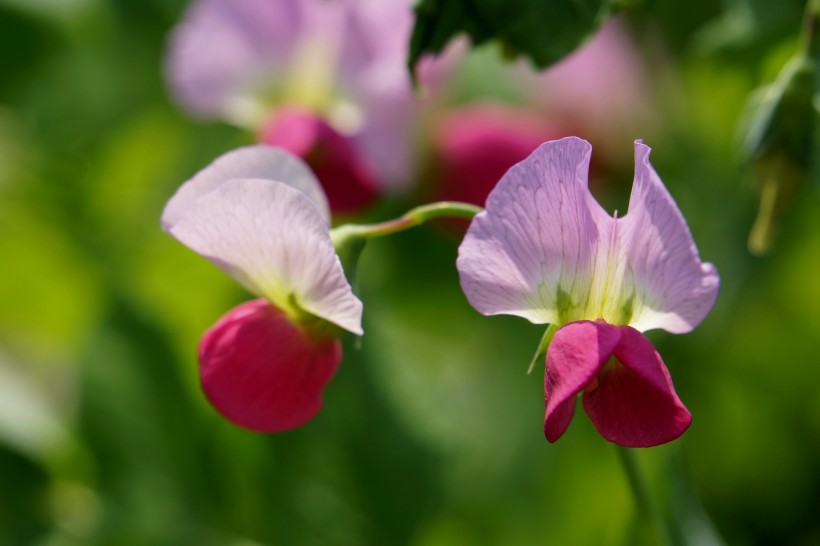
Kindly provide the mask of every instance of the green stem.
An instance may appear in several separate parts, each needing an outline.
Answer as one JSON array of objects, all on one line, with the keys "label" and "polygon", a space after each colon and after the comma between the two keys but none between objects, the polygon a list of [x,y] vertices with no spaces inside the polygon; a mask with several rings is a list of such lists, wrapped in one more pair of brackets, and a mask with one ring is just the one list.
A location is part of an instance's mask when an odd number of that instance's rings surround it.
[{"label": "green stem", "polygon": [[456,202],[438,202],[420,206],[412,209],[400,217],[395,219],[379,223],[366,225],[346,224],[331,230],[331,235],[334,245],[338,248],[351,239],[380,237],[409,229],[423,224],[430,220],[448,217],[470,219],[484,209],[471,204]]},{"label": "green stem", "polygon": [[774,239],[775,218],[780,184],[780,180],[777,175],[777,171],[761,168],[765,173],[761,183],[759,208],[756,218],[750,231],[748,242],[748,249],[753,255],[762,256],[766,254],[771,250]]},{"label": "green stem", "polygon": [[634,449],[617,446],[617,450],[633,493],[638,510],[649,528],[656,544],[660,546],[671,546],[672,542],[666,525],[657,506],[652,500],[647,481],[639,466]]},{"label": "green stem", "polygon": [[802,49],[805,54],[812,57],[819,53],[820,44],[818,43],[817,28],[820,21],[820,0],[807,0],[806,7],[804,13],[803,26],[800,39]]},{"label": "green stem", "polygon": [[559,327],[554,324],[550,324],[545,331],[534,354],[527,371],[527,375],[531,373],[537,361],[545,355],[552,338]]}]

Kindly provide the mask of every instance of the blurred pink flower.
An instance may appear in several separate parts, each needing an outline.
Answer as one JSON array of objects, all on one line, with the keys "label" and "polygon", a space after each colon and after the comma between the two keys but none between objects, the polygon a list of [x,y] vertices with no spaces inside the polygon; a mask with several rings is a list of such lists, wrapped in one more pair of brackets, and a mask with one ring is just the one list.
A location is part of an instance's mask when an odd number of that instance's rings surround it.
[{"label": "blurred pink flower", "polygon": [[379,196],[379,189],[376,183],[377,176],[373,165],[364,157],[357,153],[353,142],[339,133],[320,117],[304,111],[282,109],[261,132],[260,139],[266,144],[282,148],[303,158],[323,184],[332,211],[337,214],[353,213],[372,202]]},{"label": "blurred pink flower", "polygon": [[674,440],[688,428],[692,417],[676,395],[666,366],[642,331],[661,328],[673,333],[687,333],[703,320],[717,298],[719,279],[713,264],[702,263],[686,222],[649,161],[649,148],[639,141],[635,142],[635,175],[628,213],[621,218],[607,214],[590,193],[586,183],[592,146],[580,139],[572,137],[543,144],[529,157],[509,170],[490,194],[485,211],[475,217],[459,250],[458,265],[462,288],[472,306],[485,315],[514,314],[535,323],[559,326],[547,350],[545,382],[545,436],[553,442],[565,432],[574,414],[577,393],[583,392],[584,408],[603,438],[626,447],[648,447]]},{"label": "blurred pink flower", "polygon": [[436,198],[468,202],[480,206],[484,206],[487,196],[502,176],[511,166],[527,157],[542,142],[563,136],[562,129],[550,125],[527,110],[491,103],[478,103],[446,112],[439,120],[432,140],[434,168],[433,174]]},{"label": "blurred pink flower", "polygon": [[460,200],[482,205],[495,184],[508,168],[524,158],[542,142],[580,133],[594,141],[598,152],[593,160],[592,177],[596,181],[626,167],[620,148],[624,133],[646,132],[651,118],[651,101],[646,73],[632,43],[618,21],[607,22],[591,40],[558,64],[542,72],[534,72],[529,65],[492,66],[492,59],[484,59],[476,83],[510,81],[519,100],[516,104],[493,103],[486,100],[452,107],[440,116],[432,131],[432,160],[433,194],[436,198]]},{"label": "blurred pink flower", "polygon": [[162,216],[162,227],[178,240],[216,264],[250,292],[261,297],[232,309],[203,336],[199,351],[201,386],[212,405],[230,421],[254,431],[273,432],[300,426],[315,416],[321,407],[323,387],[333,376],[341,359],[341,347],[335,336],[343,329],[361,335],[362,305],[347,281],[329,235],[329,207],[317,179],[302,161],[282,150],[257,145],[228,152],[183,184],[168,202]]},{"label": "blurred pink flower", "polygon": [[314,145],[300,152],[310,160],[312,152],[327,153],[327,137],[339,145],[330,146],[335,152],[343,151],[335,167],[355,170],[332,180],[320,174],[319,178],[330,194],[332,210],[337,211],[337,196],[347,194],[338,204],[344,210],[366,206],[375,196],[371,189],[404,184],[410,172],[413,135],[411,128],[417,106],[405,64],[413,18],[410,0],[274,0],[196,0],[171,36],[166,72],[173,93],[182,108],[199,117],[225,120],[257,131],[263,142],[278,143],[283,117],[297,110],[305,115],[286,121],[291,125],[302,123],[317,135]]},{"label": "blurred pink flower", "polygon": [[620,143],[625,135],[634,138],[634,134],[645,134],[651,124],[652,101],[647,72],[634,44],[618,19],[612,19],[603,25],[589,41],[556,65],[541,73],[525,76],[530,83],[527,87],[532,93],[529,100],[541,107],[548,119],[559,120],[581,132],[595,144],[599,154],[603,152],[613,162],[624,156],[620,152]]}]

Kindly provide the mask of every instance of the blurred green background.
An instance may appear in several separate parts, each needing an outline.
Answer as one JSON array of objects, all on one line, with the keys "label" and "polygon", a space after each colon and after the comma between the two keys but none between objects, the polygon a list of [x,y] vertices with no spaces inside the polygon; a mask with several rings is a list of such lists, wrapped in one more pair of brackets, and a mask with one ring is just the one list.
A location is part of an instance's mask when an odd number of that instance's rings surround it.
[{"label": "blurred green background", "polygon": [[[648,544],[613,446],[602,440],[581,411],[562,441],[550,446],[543,438],[543,370],[525,371],[542,329],[514,317],[481,317],[460,293],[455,263],[458,239],[448,227],[430,226],[370,244],[359,267],[358,290],[365,304],[363,340],[346,340],[343,367],[327,390],[323,413],[302,429],[276,435],[257,435],[223,421],[206,403],[198,388],[196,347],[200,334],[233,305],[248,298],[227,276],[159,230],[160,211],[177,186],[218,155],[252,138],[224,124],[192,122],[171,103],[160,71],[168,32],[186,7],[184,0],[0,0],[0,545],[407,545],[411,546]],[[631,139],[644,135],[653,149],[652,161],[684,212],[704,260],[716,263],[722,278],[722,291],[712,315],[690,335],[651,334],[695,420],[679,442],[638,453],[664,510],[690,544],[820,544],[820,206],[816,189],[804,189],[785,218],[776,248],[765,259],[749,256],[745,242],[757,208],[753,185],[740,161],[738,129],[750,91],[772,80],[795,47],[803,2],[657,2],[636,9],[627,21],[650,74],[654,121],[651,135],[624,134],[620,151],[628,161],[597,189],[603,202],[624,210],[631,179]],[[466,77],[471,94],[513,100],[482,67],[498,56],[492,48],[478,52]],[[373,214],[381,219],[402,209],[396,202]]]}]

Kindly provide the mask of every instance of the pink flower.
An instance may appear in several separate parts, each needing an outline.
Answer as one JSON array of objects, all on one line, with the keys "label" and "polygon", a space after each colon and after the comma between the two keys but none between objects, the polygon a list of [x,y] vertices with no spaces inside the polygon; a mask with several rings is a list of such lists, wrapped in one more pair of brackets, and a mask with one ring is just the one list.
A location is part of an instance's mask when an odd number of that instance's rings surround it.
[{"label": "pink flower", "polygon": [[642,332],[659,327],[673,333],[687,333],[703,320],[717,298],[719,279],[713,264],[702,263],[684,218],[647,159],[650,149],[638,140],[635,144],[635,177],[627,215],[620,217],[607,215],[587,189],[587,174],[591,153],[590,144],[574,136],[544,144],[505,174],[488,198],[486,210],[475,217],[460,248],[457,263],[463,289],[472,306],[485,315],[513,314],[541,324],[559,326],[547,351],[545,383],[545,433],[548,441],[556,441],[565,431],[574,413],[576,395],[583,392],[584,408],[603,438],[624,446],[647,447],[672,441],[685,431],[692,418],[676,394],[663,361]]},{"label": "pink flower", "polygon": [[268,125],[264,127],[260,136],[261,141],[272,146],[280,147],[304,159],[322,183],[332,211],[337,214],[354,213],[376,200],[379,194],[379,189],[376,183],[377,176],[373,165],[357,153],[352,141],[340,134],[320,117],[298,110],[281,110]]},{"label": "pink flower", "polygon": [[369,205],[377,195],[372,191],[408,182],[413,135],[410,129],[418,108],[404,63],[413,20],[410,0],[274,0],[199,0],[194,2],[172,35],[166,69],[172,92],[181,106],[196,116],[223,120],[252,129],[264,143],[281,146],[283,125],[313,136],[303,141],[300,153],[313,168],[320,164],[319,155],[334,167],[319,173],[319,180],[328,191],[332,211],[348,212]]},{"label": "pink flower", "polygon": [[511,166],[527,157],[533,149],[546,140],[563,136],[560,128],[546,123],[531,112],[497,104],[486,103],[472,105],[447,112],[442,118],[433,136],[434,155],[436,163],[436,197],[445,200],[464,201],[484,207],[487,196],[501,177]]},{"label": "pink flower", "polygon": [[495,184],[509,167],[523,159],[542,142],[580,133],[594,142],[597,150],[591,166],[593,185],[613,171],[622,172],[626,158],[619,150],[624,134],[640,127],[642,132],[649,130],[652,108],[648,78],[640,59],[623,26],[615,19],[605,24],[589,41],[562,61],[542,72],[535,72],[527,63],[501,64],[501,59],[483,58],[483,73],[477,84],[493,82],[491,91],[507,81],[511,96],[519,98],[518,103],[513,105],[482,101],[451,109],[438,119],[432,135],[433,161],[432,173],[436,198],[460,200],[482,205]]},{"label": "pink flower", "polygon": [[161,218],[164,229],[188,247],[208,258],[258,298],[232,309],[203,336],[199,352],[202,388],[212,405],[229,420],[250,430],[274,432],[299,426],[313,418],[321,406],[323,387],[333,376],[341,359],[341,347],[336,337],[342,329],[361,335],[362,306],[346,279],[329,234],[329,207],[318,182],[305,163],[284,151],[261,145],[238,149],[223,155],[182,185],[167,204]]},{"label": "pink flower", "polygon": [[605,23],[589,41],[557,64],[543,72],[529,75],[525,80],[530,80],[531,100],[542,106],[548,119],[559,120],[580,130],[596,144],[596,155],[605,154],[606,162],[617,164],[622,156],[618,151],[624,134],[632,133],[637,129],[641,131],[652,130],[654,109],[648,72],[622,21],[616,18]]}]

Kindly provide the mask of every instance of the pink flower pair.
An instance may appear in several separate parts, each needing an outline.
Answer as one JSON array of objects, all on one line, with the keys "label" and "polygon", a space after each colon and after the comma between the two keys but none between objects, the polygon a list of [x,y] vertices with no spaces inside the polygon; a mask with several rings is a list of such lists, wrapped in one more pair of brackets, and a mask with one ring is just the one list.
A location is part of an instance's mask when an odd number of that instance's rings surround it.
[{"label": "pink flower pair", "polygon": [[[457,265],[463,290],[471,304],[484,315],[513,314],[537,323],[558,326],[546,353],[545,400],[545,435],[554,442],[566,431],[574,412],[577,394],[582,393],[584,408],[604,438],[621,445],[646,447],[672,441],[685,431],[692,418],[675,392],[666,366],[642,331],[661,328],[673,333],[687,333],[703,320],[716,299],[719,282],[714,266],[701,262],[685,220],[648,161],[649,149],[639,141],[635,145],[636,172],[628,213],[621,218],[607,214],[588,191],[586,178],[592,148],[584,141],[573,137],[546,143],[506,173],[488,197],[486,210],[475,217],[459,250]],[[347,282],[329,235],[327,203],[317,181],[302,162],[280,150],[254,146],[226,154],[185,184],[169,202],[163,215],[163,227],[183,243],[212,260],[251,292],[267,299],[243,304],[226,315],[205,335],[199,352],[203,387],[214,406],[232,421],[253,430],[280,431],[306,422],[319,410],[323,386],[335,372],[342,354],[336,339],[342,328],[360,336],[362,306]]]}]

